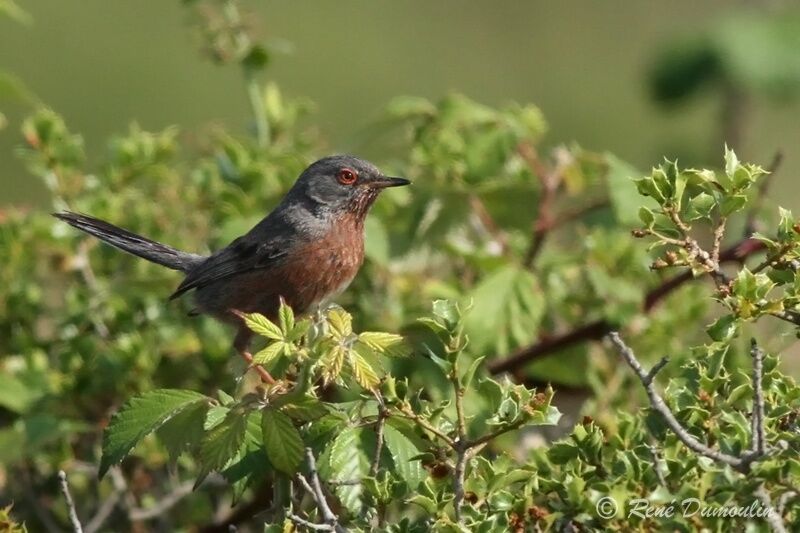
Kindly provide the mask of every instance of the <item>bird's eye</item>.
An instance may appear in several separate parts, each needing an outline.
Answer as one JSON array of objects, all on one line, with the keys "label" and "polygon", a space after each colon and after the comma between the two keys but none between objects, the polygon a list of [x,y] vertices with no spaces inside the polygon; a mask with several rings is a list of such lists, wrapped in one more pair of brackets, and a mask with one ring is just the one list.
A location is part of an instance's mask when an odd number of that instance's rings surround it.
[{"label": "bird's eye", "polygon": [[355,183],[357,179],[357,173],[353,170],[349,168],[346,168],[339,170],[336,176],[338,181],[342,184],[347,185],[351,185]]}]

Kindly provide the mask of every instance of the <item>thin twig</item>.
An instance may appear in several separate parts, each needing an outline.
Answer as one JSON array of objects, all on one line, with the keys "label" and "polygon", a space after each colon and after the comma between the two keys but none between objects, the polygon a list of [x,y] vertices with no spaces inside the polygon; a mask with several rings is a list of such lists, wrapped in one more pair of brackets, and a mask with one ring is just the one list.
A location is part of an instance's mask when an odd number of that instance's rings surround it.
[{"label": "thin twig", "polygon": [[463,519],[462,512],[462,508],[465,495],[464,484],[465,480],[467,456],[467,449],[464,441],[459,441],[457,445],[457,458],[454,473],[454,507],[456,522],[461,523]]},{"label": "thin twig", "polygon": [[771,530],[776,533],[786,533],[786,529],[782,517],[777,510],[772,507],[772,502],[769,494],[762,483],[754,493],[754,494],[762,503],[766,507],[768,511],[764,517],[769,525]]},{"label": "thin twig", "polygon": [[442,440],[449,446],[455,450],[455,442],[446,434],[429,423],[424,419],[415,413],[411,409],[408,405],[401,405],[400,408],[399,416],[406,418],[414,422],[423,429],[435,435]]},{"label": "thin twig", "polygon": [[292,521],[309,529],[319,531],[332,531],[335,529],[333,527],[327,524],[319,524],[311,522],[300,517],[294,514],[290,514],[289,517]]},{"label": "thin twig", "polygon": [[179,485],[170,493],[160,498],[158,504],[146,509],[140,508],[134,508],[129,511],[130,518],[135,521],[141,521],[153,519],[164,514],[186,496],[192,493],[194,486],[194,482],[186,482]]},{"label": "thin twig", "polygon": [[66,472],[61,469],[58,473],[61,491],[65,499],[68,509],[69,520],[70,520],[72,527],[74,533],[82,533],[83,531],[81,523],[79,519],[75,505],[69,489]]},{"label": "thin twig", "polygon": [[753,359],[752,382],[754,393],[752,419],[751,451],[759,456],[764,455],[766,448],[764,425],[765,421],[765,410],[763,390],[763,366],[764,352],[758,345],[754,337],[751,341],[751,348],[750,352]]},{"label": "thin twig", "polygon": [[375,454],[370,469],[370,476],[375,477],[378,473],[380,465],[380,460],[383,449],[384,441],[384,429],[386,420],[389,416],[389,413],[386,409],[383,401],[381,397],[378,393],[375,393],[375,397],[378,403],[378,415],[375,427],[376,441],[376,445]]},{"label": "thin twig", "polygon": [[310,493],[312,497],[315,501],[325,523],[338,533],[343,533],[347,531],[345,528],[338,524],[338,519],[331,509],[324,495],[319,477],[313,452],[311,448],[306,448],[306,458],[309,470],[310,483],[303,475],[298,474],[297,477],[306,490]]},{"label": "thin twig", "polygon": [[100,530],[116,507],[123,493],[115,488],[111,494],[106,498],[85,527],[85,533],[94,533]]},{"label": "thin twig", "polygon": [[458,354],[453,362],[452,369],[450,373],[450,379],[455,395],[455,404],[457,419],[457,438],[454,449],[456,452],[456,462],[454,474],[454,507],[456,522],[461,523],[463,519],[462,512],[462,508],[465,495],[464,485],[466,473],[466,465],[469,451],[466,426],[466,419],[463,402],[464,404],[465,389],[462,385],[459,377]]},{"label": "thin twig", "polygon": [[468,442],[467,447],[471,449],[482,445],[491,441],[504,434],[519,428],[525,423],[525,420],[521,419],[519,420],[492,432]]},{"label": "thin twig", "polygon": [[[626,345],[617,332],[611,332],[608,337],[619,353],[637,375],[644,386],[653,409],[659,413],[673,432],[683,444],[696,453],[720,463],[726,464],[738,470],[746,467],[742,459],[713,449],[699,441],[693,436],[680,424],[653,385],[654,372],[645,372],[632,350]],[[663,359],[655,368],[663,368],[665,363]]]}]

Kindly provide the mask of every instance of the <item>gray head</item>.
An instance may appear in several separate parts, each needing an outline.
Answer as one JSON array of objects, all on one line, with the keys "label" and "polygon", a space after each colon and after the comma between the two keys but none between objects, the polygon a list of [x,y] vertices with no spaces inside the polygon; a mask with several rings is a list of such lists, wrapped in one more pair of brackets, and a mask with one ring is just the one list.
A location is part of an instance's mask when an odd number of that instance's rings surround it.
[{"label": "gray head", "polygon": [[408,179],[384,176],[371,162],[348,155],[336,155],[319,159],[304,170],[287,196],[291,200],[301,200],[311,202],[316,210],[339,214],[350,213],[363,218],[381,191],[386,188],[410,184]]}]

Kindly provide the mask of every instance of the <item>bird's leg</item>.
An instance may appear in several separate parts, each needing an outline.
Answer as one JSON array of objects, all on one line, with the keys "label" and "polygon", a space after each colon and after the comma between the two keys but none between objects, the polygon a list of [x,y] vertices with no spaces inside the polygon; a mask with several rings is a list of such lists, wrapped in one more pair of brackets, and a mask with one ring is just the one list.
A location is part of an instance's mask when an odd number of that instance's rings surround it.
[{"label": "bird's leg", "polygon": [[238,331],[234,340],[234,347],[237,352],[247,363],[249,368],[254,368],[260,376],[262,382],[269,384],[275,384],[275,380],[267,370],[262,366],[254,363],[252,354],[249,351],[249,345],[252,338],[253,334],[246,326],[241,326]]}]

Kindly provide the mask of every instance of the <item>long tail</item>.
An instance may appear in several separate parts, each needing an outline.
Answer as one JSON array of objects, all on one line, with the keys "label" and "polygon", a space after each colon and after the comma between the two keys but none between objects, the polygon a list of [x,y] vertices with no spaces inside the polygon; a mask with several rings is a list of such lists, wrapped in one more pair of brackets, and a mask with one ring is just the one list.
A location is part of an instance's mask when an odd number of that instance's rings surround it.
[{"label": "long tail", "polygon": [[88,233],[117,248],[147,260],[175,270],[186,272],[191,268],[204,260],[202,256],[181,251],[138,235],[99,219],[71,212],[61,212],[52,214],[53,216],[84,232]]}]

